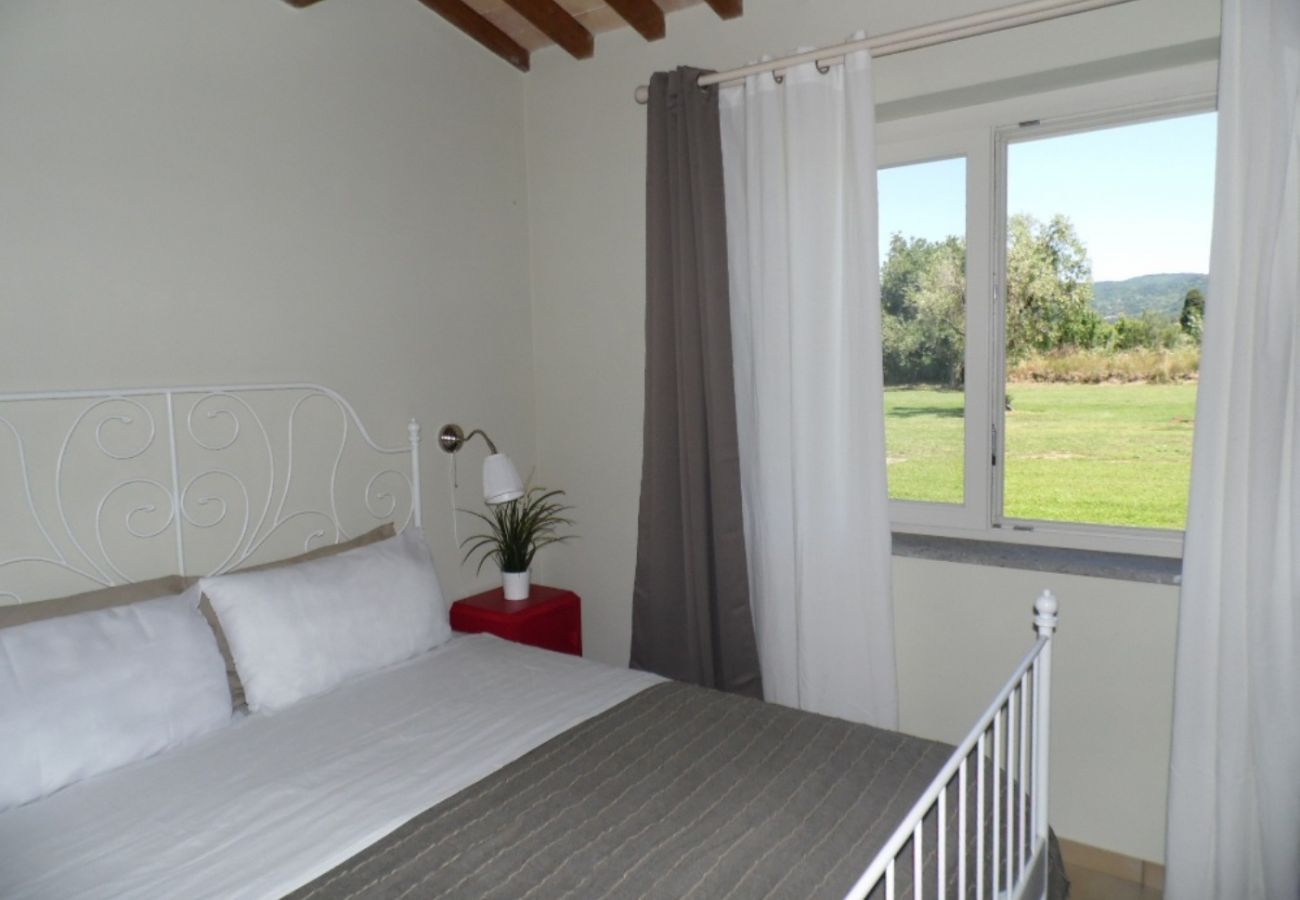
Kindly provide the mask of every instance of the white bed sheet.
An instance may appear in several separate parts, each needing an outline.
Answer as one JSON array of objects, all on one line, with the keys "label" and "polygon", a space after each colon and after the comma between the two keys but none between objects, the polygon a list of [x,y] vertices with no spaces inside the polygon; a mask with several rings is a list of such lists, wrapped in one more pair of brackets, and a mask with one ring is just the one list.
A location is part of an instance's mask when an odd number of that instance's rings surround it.
[{"label": "white bed sheet", "polygon": [[249,716],[193,744],[73,786],[44,800],[0,814],[0,898],[204,897],[243,898],[278,897],[314,879],[423,811],[555,736],[660,680],[657,676],[606,666],[478,635],[459,637],[421,657],[356,681],[272,715]]}]

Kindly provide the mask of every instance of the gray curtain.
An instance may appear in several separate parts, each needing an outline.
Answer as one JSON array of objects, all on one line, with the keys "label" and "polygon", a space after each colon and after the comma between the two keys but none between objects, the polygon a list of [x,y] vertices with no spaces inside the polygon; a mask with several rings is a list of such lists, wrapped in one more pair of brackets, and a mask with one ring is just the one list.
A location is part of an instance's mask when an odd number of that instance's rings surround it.
[{"label": "gray curtain", "polygon": [[763,696],[750,603],[742,510],[731,344],[723,175],[717,89],[695,86],[700,71],[684,67],[651,78],[648,117],[646,347],[644,446],[631,652],[631,666],[704,686],[759,697]]}]

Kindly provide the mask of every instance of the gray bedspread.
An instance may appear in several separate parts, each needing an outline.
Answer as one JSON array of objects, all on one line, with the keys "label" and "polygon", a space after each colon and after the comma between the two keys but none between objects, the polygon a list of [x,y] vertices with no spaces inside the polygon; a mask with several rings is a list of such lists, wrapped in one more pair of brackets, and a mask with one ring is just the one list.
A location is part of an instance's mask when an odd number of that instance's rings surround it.
[{"label": "gray bedspread", "polygon": [[[589,900],[593,898],[841,898],[946,760],[951,746],[678,683],[664,682],[575,727],[431,809],[292,895],[296,898],[501,898],[505,900]],[[906,873],[900,873],[899,896],[911,895]],[[1064,896],[1058,861],[1054,896]]]}]

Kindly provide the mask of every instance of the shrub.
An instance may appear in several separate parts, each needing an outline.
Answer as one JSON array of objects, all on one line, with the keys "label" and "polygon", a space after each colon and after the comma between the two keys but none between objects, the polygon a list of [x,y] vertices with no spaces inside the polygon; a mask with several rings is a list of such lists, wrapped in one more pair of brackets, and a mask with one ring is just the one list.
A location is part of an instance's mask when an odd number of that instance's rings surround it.
[{"label": "shrub", "polygon": [[1140,382],[1167,383],[1195,378],[1199,367],[1200,351],[1198,347],[1182,344],[1172,349],[1142,348],[1110,352],[1069,348],[1032,356],[1012,366],[1008,374],[1008,381],[1086,383],[1119,382]]},{"label": "shrub", "polygon": [[1178,321],[1152,312],[1148,310],[1139,317],[1123,316],[1114,323],[1114,350],[1129,350],[1144,348],[1172,350],[1187,340]]}]

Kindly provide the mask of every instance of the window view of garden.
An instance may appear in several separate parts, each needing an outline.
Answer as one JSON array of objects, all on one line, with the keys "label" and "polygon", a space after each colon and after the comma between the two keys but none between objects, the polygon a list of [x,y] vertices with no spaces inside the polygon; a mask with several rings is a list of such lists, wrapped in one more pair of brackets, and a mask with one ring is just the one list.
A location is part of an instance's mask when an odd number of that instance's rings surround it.
[{"label": "window view of garden", "polygon": [[[993,373],[993,382],[1004,385],[1005,458],[1001,462],[1003,513],[1007,518],[1178,529],[1185,525],[1200,348],[1205,303],[1213,188],[1214,115],[1205,114],[1016,142],[1009,145],[1003,333],[1005,371]],[[948,503],[963,502],[966,327],[965,161],[957,158],[880,170],[882,322],[890,492],[893,498]]]}]

